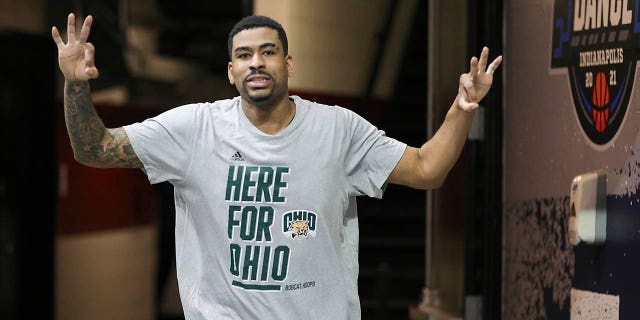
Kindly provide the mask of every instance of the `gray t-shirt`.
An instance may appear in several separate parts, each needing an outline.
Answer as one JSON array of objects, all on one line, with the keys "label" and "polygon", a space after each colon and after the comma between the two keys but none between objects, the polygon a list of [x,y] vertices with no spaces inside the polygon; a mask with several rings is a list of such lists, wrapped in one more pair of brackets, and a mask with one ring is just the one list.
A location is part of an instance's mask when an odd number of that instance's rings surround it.
[{"label": "gray t-shirt", "polygon": [[252,125],[242,110],[240,98],[177,107],[151,119],[124,127],[151,183],[169,181],[175,186],[177,275],[184,313],[187,319],[361,319],[357,287],[358,267],[358,227],[355,196],[381,197],[386,180],[404,152],[406,145],[389,137],[358,115],[342,107],[321,105],[293,96],[296,107],[295,117],[287,127],[275,135],[265,134]]}]

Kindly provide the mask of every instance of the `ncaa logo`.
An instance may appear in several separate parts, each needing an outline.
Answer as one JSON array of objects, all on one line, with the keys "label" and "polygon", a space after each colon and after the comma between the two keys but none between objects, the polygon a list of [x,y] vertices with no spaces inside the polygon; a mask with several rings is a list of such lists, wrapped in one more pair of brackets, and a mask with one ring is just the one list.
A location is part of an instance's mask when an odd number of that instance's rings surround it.
[{"label": "ncaa logo", "polygon": [[282,217],[282,230],[285,235],[293,239],[300,240],[316,236],[317,216],[314,212],[306,210],[292,210],[284,213]]},{"label": "ncaa logo", "polygon": [[627,112],[627,108],[634,84],[640,30],[639,7],[640,0],[554,0],[553,45],[551,56],[551,69],[567,68],[569,74],[570,84],[576,114],[582,129],[591,142],[602,147],[612,141],[619,129]]}]

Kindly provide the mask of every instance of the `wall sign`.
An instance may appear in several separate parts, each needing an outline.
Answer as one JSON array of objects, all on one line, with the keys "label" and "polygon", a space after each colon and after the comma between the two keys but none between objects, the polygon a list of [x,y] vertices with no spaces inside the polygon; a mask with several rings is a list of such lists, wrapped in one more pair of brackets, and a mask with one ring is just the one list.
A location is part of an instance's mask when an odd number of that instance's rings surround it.
[{"label": "wall sign", "polygon": [[575,108],[581,127],[588,138],[597,145],[606,145],[614,138],[619,129],[626,114],[630,96],[633,89],[638,52],[640,27],[639,6],[640,0],[555,0],[553,26],[553,46],[551,56],[551,69],[568,68],[570,85]]}]

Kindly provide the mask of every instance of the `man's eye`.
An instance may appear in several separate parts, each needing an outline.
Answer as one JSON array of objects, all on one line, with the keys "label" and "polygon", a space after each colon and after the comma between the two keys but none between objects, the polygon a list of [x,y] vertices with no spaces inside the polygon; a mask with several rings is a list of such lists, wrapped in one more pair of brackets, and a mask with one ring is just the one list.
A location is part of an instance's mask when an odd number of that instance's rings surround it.
[{"label": "man's eye", "polygon": [[250,57],[250,54],[248,53],[241,53],[243,54],[239,54],[237,57],[237,58],[242,59],[246,59]]},{"label": "man's eye", "polygon": [[276,53],[273,51],[269,50],[265,50],[263,53],[263,55],[273,55]]}]

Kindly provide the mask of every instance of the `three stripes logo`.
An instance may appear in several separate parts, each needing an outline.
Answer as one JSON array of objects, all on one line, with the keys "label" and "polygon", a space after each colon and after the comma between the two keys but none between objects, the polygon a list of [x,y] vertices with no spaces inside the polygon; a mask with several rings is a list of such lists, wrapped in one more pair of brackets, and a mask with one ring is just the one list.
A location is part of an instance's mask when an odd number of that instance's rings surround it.
[{"label": "three stripes logo", "polygon": [[639,0],[555,0],[554,7],[553,34],[553,42],[550,66],[554,69],[567,69],[576,113],[582,129],[592,143],[602,146],[610,143],[618,131],[627,112],[629,101],[633,89],[637,59],[639,58],[637,46],[640,36]]},{"label": "three stripes logo", "polygon": [[245,161],[245,160],[242,156],[239,151],[236,151],[230,159],[230,160],[235,161]]}]

